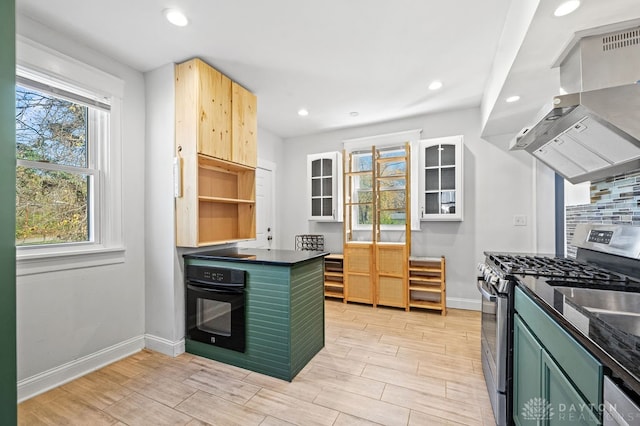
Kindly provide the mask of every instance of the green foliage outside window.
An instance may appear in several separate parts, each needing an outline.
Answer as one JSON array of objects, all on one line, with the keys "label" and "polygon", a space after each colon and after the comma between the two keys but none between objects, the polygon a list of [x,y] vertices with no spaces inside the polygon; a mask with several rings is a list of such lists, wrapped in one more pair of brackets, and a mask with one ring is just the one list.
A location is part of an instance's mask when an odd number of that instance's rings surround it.
[{"label": "green foliage outside window", "polygon": [[[27,160],[27,164],[19,162],[16,172],[16,245],[48,244],[87,241],[89,237],[88,226],[88,202],[91,179],[83,169],[88,167],[88,108],[84,106],[35,90],[16,86],[16,154],[18,160]],[[58,167],[48,165],[62,166],[63,170]]]}]

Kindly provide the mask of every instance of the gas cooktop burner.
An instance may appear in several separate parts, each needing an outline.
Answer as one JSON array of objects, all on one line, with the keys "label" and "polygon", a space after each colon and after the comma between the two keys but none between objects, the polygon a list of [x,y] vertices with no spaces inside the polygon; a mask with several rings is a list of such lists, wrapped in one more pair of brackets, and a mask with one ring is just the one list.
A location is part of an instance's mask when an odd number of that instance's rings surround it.
[{"label": "gas cooktop burner", "polygon": [[566,280],[577,281],[583,280],[604,282],[625,283],[632,281],[629,277],[606,270],[602,268],[572,259],[552,257],[523,255],[495,254],[490,254],[489,258],[502,272],[512,275],[525,275],[558,278]]}]

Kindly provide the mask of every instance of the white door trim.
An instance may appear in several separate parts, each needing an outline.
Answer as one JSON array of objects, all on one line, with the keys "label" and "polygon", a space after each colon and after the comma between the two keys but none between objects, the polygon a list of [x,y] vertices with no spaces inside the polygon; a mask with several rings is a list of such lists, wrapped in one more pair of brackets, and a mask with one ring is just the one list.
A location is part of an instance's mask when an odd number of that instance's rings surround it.
[{"label": "white door trim", "polygon": [[272,175],[271,176],[271,198],[272,202],[271,203],[272,233],[273,239],[272,241],[274,250],[278,248],[278,242],[276,230],[277,228],[276,224],[277,220],[276,211],[276,184],[277,180],[276,176],[277,170],[277,164],[271,161],[258,158],[257,164],[257,168],[270,171]]}]

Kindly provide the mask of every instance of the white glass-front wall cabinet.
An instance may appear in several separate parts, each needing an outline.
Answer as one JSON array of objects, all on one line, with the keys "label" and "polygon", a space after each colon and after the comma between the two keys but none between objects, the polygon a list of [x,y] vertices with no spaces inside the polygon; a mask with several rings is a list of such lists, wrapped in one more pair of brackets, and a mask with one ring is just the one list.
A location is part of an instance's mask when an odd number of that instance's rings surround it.
[{"label": "white glass-front wall cabinet", "polygon": [[339,152],[325,152],[327,153],[312,154],[307,156],[309,219],[319,221],[342,221],[342,154]]},{"label": "white glass-front wall cabinet", "polygon": [[420,220],[447,221],[463,221],[463,136],[457,136],[448,137],[424,140],[419,142],[419,160],[420,164],[419,177],[419,188],[420,192],[419,205]]}]

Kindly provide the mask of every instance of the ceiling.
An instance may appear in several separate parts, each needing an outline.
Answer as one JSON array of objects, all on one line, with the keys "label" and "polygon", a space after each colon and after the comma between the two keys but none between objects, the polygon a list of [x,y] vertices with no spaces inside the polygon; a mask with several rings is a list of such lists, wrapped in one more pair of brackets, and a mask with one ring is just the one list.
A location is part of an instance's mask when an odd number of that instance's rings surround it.
[{"label": "ceiling", "polygon": [[[581,8],[573,14],[562,18],[553,18],[552,13],[561,0],[439,0],[318,0],[314,1],[278,0],[134,0],[87,1],[73,0],[16,0],[19,33],[21,16],[26,16],[138,70],[145,72],[169,63],[200,57],[258,95],[258,125],[284,138],[438,112],[482,105],[485,117],[483,135],[514,133],[530,122],[536,113],[558,90],[557,71],[550,66],[576,30],[640,17],[640,0],[583,0]],[[187,27],[175,27],[165,20],[163,10],[169,7],[180,8],[191,21]],[[440,80],[445,84],[440,90],[430,91],[428,87],[432,80]],[[515,94],[522,96],[519,102],[507,105],[503,98]],[[517,13],[524,3],[534,12],[524,18]],[[296,112],[303,107],[309,111],[309,116],[299,117]],[[523,41],[510,47],[515,39]]]}]

